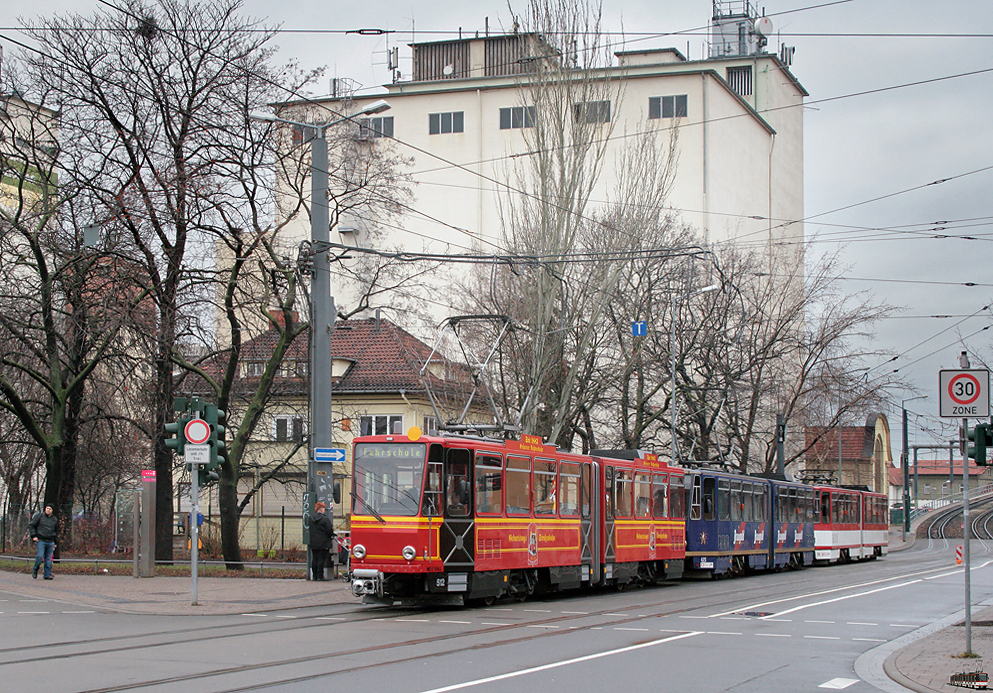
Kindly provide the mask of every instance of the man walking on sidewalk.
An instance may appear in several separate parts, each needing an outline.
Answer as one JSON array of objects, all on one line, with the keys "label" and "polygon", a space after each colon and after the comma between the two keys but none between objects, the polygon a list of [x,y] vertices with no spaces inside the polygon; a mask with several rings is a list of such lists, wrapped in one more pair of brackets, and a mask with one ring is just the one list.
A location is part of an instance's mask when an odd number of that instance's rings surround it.
[{"label": "man walking on sidewalk", "polygon": [[44,580],[53,580],[53,554],[59,530],[59,522],[51,505],[46,505],[44,511],[35,514],[28,525],[32,539],[36,544],[36,555],[32,576],[37,579],[39,567],[44,563]]}]

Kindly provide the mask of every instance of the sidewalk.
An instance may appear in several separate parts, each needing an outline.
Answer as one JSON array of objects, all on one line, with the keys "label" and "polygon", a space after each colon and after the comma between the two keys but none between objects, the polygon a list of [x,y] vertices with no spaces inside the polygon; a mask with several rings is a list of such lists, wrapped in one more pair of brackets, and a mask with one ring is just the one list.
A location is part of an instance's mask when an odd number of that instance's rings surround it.
[{"label": "sidewalk", "polygon": [[60,575],[56,570],[53,581],[32,578],[30,573],[0,571],[0,590],[25,597],[91,608],[99,611],[155,615],[222,615],[334,604],[358,604],[359,600],[351,595],[349,583],[338,580],[320,582],[295,579],[200,577],[197,584],[198,606],[191,606],[191,577],[134,578],[129,576],[93,575]]}]

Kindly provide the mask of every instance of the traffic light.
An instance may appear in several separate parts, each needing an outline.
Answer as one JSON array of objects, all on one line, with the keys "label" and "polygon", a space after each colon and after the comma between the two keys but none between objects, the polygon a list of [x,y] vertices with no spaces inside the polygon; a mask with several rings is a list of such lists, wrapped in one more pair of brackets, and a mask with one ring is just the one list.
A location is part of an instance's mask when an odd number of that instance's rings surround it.
[{"label": "traffic light", "polygon": [[225,434],[226,414],[224,410],[218,409],[216,405],[209,404],[205,406],[204,417],[210,428],[210,436],[208,442],[210,449],[210,467],[215,469],[223,463],[226,457],[225,442]]},{"label": "traffic light", "polygon": [[993,426],[990,424],[978,424],[973,428],[967,430],[967,438],[969,442],[966,452],[968,458],[974,460],[976,465],[983,466],[987,466],[987,449],[993,446]]},{"label": "traffic light", "polygon": [[181,413],[175,422],[165,424],[165,447],[172,450],[176,453],[182,455],[184,452],[186,441],[184,430],[186,425],[190,419],[188,415]]}]

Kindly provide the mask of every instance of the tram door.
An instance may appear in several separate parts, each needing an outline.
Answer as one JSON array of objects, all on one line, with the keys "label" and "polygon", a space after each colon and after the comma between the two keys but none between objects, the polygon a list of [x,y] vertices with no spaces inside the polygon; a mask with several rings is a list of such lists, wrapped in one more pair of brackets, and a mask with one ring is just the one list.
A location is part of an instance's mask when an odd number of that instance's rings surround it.
[{"label": "tram door", "polygon": [[[610,567],[615,561],[614,503],[614,479],[615,471],[613,466],[606,466],[604,478],[604,518],[603,522],[604,532],[604,564]],[[603,577],[609,577],[609,574]]]},{"label": "tram door", "polygon": [[597,584],[601,579],[599,517],[600,511],[599,504],[595,501],[600,497],[599,488],[599,465],[594,462],[584,462],[581,466],[581,483],[580,500],[581,522],[581,561],[584,568],[583,572],[589,571],[589,580],[591,584]]},{"label": "tram door", "polygon": [[475,544],[472,499],[471,489],[473,476],[471,451],[463,449],[448,449],[445,456],[444,473],[443,521],[439,533],[440,555],[447,570],[470,570],[474,564],[474,548]]}]

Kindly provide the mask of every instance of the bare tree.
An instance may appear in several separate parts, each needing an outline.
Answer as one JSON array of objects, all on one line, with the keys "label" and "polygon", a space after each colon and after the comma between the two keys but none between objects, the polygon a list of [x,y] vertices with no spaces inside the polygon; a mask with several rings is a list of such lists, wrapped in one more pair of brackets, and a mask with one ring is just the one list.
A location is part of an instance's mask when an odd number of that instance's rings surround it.
[{"label": "bare tree", "polygon": [[112,13],[97,13],[93,18],[63,17],[43,20],[27,29],[43,50],[25,56],[34,82],[58,94],[63,115],[60,139],[73,145],[64,149],[62,164],[75,185],[85,192],[94,214],[120,242],[120,251],[142,264],[144,284],[155,307],[154,328],[146,333],[152,366],[148,380],[155,398],[150,425],[157,482],[156,554],[159,561],[172,558],[172,499],[173,459],[160,433],[172,416],[174,386],[173,367],[181,346],[203,323],[202,307],[211,297],[211,234],[228,228],[227,221],[243,204],[250,158],[235,156],[238,141],[243,152],[254,149],[253,130],[246,124],[248,109],[270,103],[309,79],[294,69],[279,70],[270,64],[271,50],[265,47],[274,32],[238,15],[239,1],[185,4],[174,0],[158,0],[151,5],[131,0]]}]

